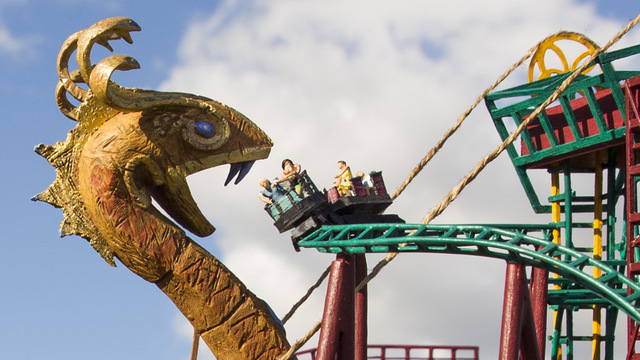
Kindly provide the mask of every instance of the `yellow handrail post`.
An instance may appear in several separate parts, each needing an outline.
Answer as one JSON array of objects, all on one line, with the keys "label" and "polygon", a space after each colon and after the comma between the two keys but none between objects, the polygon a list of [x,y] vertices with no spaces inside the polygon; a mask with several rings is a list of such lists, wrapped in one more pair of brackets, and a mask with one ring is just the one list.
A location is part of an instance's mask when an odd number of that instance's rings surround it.
[{"label": "yellow handrail post", "polygon": [[[559,200],[555,200],[551,203],[552,217],[552,221],[555,223],[559,223],[561,220],[561,208]],[[559,177],[559,173],[554,171],[551,175],[551,195],[556,196],[560,194]],[[561,234],[560,229],[557,228],[553,230],[553,242],[557,244],[561,244]],[[554,310],[553,317],[554,324],[554,328],[559,328],[557,327],[558,315],[558,310]],[[558,342],[557,360],[562,360],[562,351],[560,343]],[[552,286],[554,290],[558,290],[562,287],[556,283]],[[560,276],[554,273],[552,277],[557,278]]]},{"label": "yellow handrail post", "polygon": [[[593,254],[594,260],[601,260],[603,248],[602,243],[602,192],[603,184],[602,161],[602,150],[596,152],[595,165],[594,198],[594,214],[593,229],[594,233]],[[592,328],[593,332],[592,347],[592,359],[600,359],[601,341],[601,307],[598,305],[593,305],[593,323]],[[593,272],[594,278],[599,278],[603,275],[600,268],[594,267]]]}]

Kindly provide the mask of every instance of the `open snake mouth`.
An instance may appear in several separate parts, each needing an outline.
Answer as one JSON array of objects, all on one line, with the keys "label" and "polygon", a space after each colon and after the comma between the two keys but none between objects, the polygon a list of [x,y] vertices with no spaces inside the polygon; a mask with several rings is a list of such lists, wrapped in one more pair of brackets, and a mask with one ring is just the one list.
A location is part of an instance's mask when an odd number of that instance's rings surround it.
[{"label": "open snake mouth", "polygon": [[[267,158],[273,143],[265,133],[241,113],[217,101],[200,96],[176,92],[162,92],[120,86],[110,79],[114,71],[125,71],[139,68],[138,62],[130,56],[112,55],[94,64],[91,60],[91,50],[97,43],[112,52],[110,41],[121,39],[128,43],[132,42],[131,32],[140,31],[140,25],[128,18],[109,18],[73,34],[64,43],[58,56],[57,70],[60,79],[56,88],[56,103],[64,115],[78,122],[65,141],[50,146],[40,145],[35,150],[56,168],[56,179],[47,189],[33,198],[63,209],[65,218],[60,227],[60,235],[78,235],[88,240],[94,248],[109,264],[114,265],[114,249],[105,236],[112,230],[101,227],[112,225],[126,227],[125,231],[131,230],[131,224],[117,219],[115,225],[99,219],[123,216],[123,213],[104,212],[104,210],[148,211],[165,225],[180,226],[198,236],[208,236],[215,230],[196,205],[186,180],[187,176],[199,171],[230,163],[231,168],[224,184],[241,182],[247,175],[254,161]],[[78,69],[70,72],[69,63],[74,53]],[[97,225],[84,224],[92,219]],[[68,95],[77,101],[71,104]]]},{"label": "open snake mouth", "polygon": [[[176,170],[171,170],[166,173],[165,180],[160,184],[148,188],[149,194],[169,216],[180,225],[197,236],[204,237],[210,235],[215,231],[215,227],[208,221],[199,208],[191,193],[184,174]],[[227,185],[235,178],[234,184],[238,184],[246,177],[255,161],[255,160],[231,164],[230,171],[224,184]]]},{"label": "open snake mouth", "polygon": [[[254,124],[240,115],[223,116],[215,109],[204,109],[192,108],[178,114],[177,120],[170,122],[171,126],[167,133],[176,135],[173,139],[184,141],[162,146],[163,152],[167,154],[167,159],[175,158],[168,162],[159,159],[153,160],[154,156],[146,156],[150,159],[144,162],[155,164],[143,164],[150,174],[159,174],[152,178],[142,173],[137,174],[138,178],[146,178],[143,184],[135,184],[138,189],[143,185],[151,185],[148,192],[174,221],[197,236],[208,236],[216,230],[203,216],[192,196],[186,181],[188,175],[201,171],[228,164],[231,166],[224,182],[225,187],[231,183],[238,184],[247,176],[256,160],[267,158],[273,144],[266,134]],[[164,117],[163,113],[148,111],[144,113],[150,121],[144,123],[156,123],[156,119]],[[172,137],[166,135],[157,141]],[[179,133],[171,133],[172,129],[176,129]],[[182,150],[173,150],[177,147]]]}]

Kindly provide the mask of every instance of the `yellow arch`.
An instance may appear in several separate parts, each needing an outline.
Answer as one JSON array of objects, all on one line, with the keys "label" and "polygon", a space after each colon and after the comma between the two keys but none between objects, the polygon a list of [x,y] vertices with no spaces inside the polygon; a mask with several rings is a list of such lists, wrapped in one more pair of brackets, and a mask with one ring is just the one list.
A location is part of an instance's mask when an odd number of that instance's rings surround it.
[{"label": "yellow arch", "polygon": [[[600,47],[586,36],[579,33],[565,31],[544,41],[532,56],[528,71],[528,81],[530,82],[577,69],[582,61],[594,53]],[[570,63],[564,53],[556,43],[563,40],[568,40],[576,42],[584,46],[586,50],[580,54]],[[554,68],[548,68],[545,62],[549,50],[555,57],[561,61],[562,69]],[[540,75],[534,79],[534,73],[536,69],[540,71]],[[586,69],[583,74],[590,72],[594,66]]]}]

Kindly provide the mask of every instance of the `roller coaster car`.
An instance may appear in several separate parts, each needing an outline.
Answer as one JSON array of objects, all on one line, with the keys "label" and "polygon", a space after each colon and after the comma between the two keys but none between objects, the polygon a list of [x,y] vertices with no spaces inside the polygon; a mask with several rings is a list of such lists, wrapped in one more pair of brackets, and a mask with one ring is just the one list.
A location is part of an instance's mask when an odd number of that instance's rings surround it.
[{"label": "roller coaster car", "polygon": [[324,225],[335,225],[373,223],[404,223],[405,221],[395,214],[381,214],[385,209],[393,203],[386,190],[381,172],[370,172],[373,187],[365,187],[362,183],[362,178],[356,177],[351,179],[352,188],[349,196],[340,196],[335,186],[328,190],[319,191],[305,170],[301,172],[297,180],[302,190],[302,194],[298,195],[294,190],[287,191],[284,196],[272,204],[265,205],[265,209],[274,220],[274,224],[280,233],[291,230],[292,239],[295,249],[298,240]]}]

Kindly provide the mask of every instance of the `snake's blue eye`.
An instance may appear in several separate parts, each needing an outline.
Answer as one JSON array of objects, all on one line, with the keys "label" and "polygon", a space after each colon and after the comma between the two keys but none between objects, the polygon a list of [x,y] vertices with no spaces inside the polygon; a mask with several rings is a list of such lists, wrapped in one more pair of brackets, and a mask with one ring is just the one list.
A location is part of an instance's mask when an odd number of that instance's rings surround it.
[{"label": "snake's blue eye", "polygon": [[196,123],[195,121],[195,129],[198,134],[206,138],[212,138],[215,134],[215,129],[213,125],[208,122],[201,121],[197,121]]},{"label": "snake's blue eye", "polygon": [[206,114],[185,114],[181,122],[182,128],[181,130],[183,139],[187,141],[190,145],[199,150],[214,150],[219,148],[225,144],[229,139],[230,135],[230,128],[227,120],[213,110]]}]

